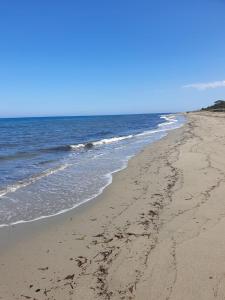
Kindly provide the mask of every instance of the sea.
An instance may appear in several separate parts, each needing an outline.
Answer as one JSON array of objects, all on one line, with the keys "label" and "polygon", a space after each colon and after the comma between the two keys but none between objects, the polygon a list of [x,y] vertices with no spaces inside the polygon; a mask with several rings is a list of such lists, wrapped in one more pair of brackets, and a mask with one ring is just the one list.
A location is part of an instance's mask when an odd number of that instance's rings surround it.
[{"label": "sea", "polygon": [[101,194],[105,187],[112,182],[112,174],[126,167],[129,159],[142,150],[145,146],[158,140],[167,135],[169,131],[182,126],[185,122],[185,117],[181,114],[166,114],[157,113],[153,114],[98,116],[46,117],[22,118],[0,118],[0,227],[47,218],[71,210]]}]

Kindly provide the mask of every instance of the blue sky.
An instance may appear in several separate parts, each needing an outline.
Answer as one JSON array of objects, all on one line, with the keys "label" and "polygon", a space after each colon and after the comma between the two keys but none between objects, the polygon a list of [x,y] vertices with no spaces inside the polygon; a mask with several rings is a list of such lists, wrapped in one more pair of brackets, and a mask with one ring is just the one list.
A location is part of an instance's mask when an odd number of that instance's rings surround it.
[{"label": "blue sky", "polygon": [[0,117],[17,116],[113,114],[128,113],[163,112],[191,110],[210,104],[214,100],[225,98],[225,37],[224,33],[225,23],[225,0],[190,0],[186,1],[176,0],[70,0],[40,0],[36,1],[26,0],[0,0]]}]

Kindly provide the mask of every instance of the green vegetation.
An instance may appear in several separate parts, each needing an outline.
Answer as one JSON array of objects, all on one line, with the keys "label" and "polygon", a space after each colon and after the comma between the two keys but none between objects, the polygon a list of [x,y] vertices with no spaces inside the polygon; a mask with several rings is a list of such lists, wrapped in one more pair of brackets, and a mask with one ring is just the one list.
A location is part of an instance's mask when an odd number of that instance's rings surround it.
[{"label": "green vegetation", "polygon": [[214,104],[205,108],[202,108],[202,110],[213,111],[221,112],[225,112],[225,101],[223,100],[218,100],[214,102]]}]

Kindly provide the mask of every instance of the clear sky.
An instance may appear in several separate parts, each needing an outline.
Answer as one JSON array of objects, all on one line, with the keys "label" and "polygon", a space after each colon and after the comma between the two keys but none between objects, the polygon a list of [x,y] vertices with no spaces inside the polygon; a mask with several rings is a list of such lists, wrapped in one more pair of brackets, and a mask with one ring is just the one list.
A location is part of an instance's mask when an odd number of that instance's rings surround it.
[{"label": "clear sky", "polygon": [[225,0],[81,0],[0,0],[0,116],[78,115],[182,111],[194,109],[210,104],[214,100],[225,98]]}]

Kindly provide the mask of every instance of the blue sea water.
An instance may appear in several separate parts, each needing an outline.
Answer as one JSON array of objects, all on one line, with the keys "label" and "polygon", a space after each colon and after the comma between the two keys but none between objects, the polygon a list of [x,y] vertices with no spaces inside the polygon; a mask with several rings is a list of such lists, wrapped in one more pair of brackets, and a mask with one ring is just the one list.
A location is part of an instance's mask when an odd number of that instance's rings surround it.
[{"label": "blue sea water", "polygon": [[94,198],[111,182],[112,174],[125,167],[129,159],[140,151],[146,145],[165,136],[168,131],[179,127],[186,121],[183,115],[150,114],[140,115],[99,116],[75,117],[57,117],[0,119],[0,226],[5,226],[22,222],[26,222],[62,213]]}]

